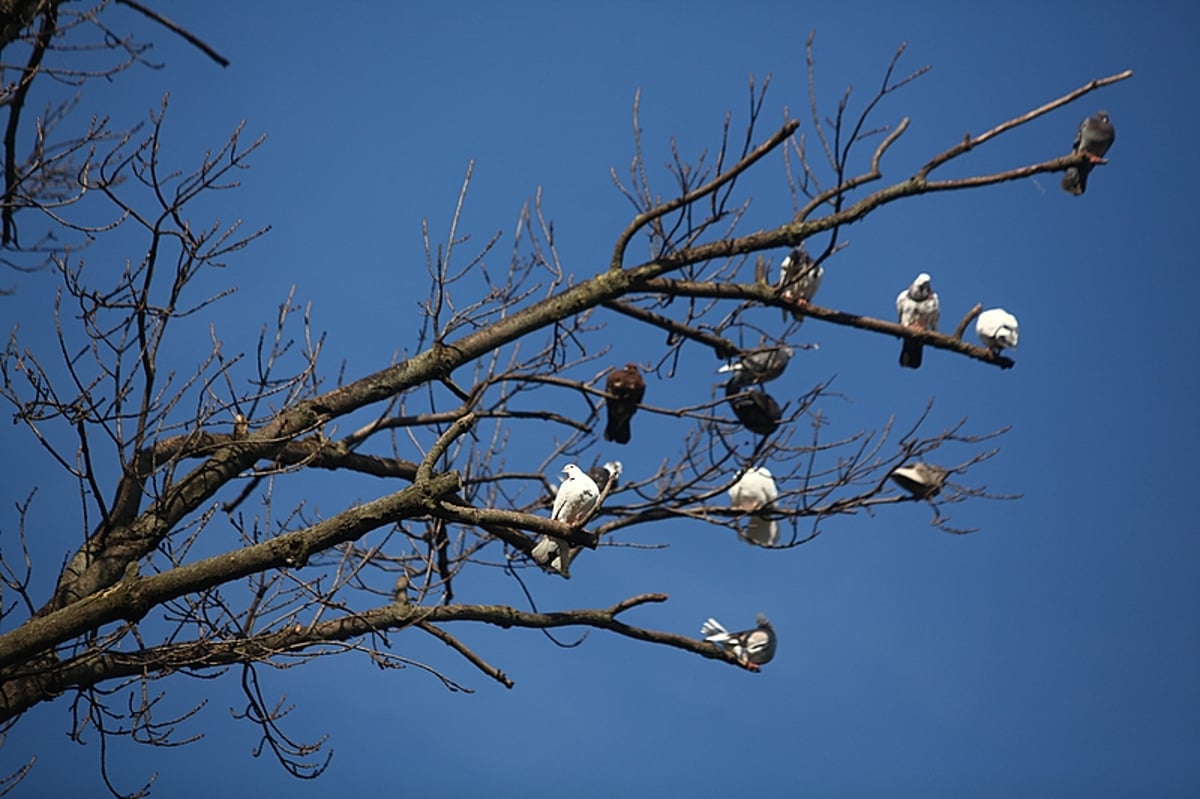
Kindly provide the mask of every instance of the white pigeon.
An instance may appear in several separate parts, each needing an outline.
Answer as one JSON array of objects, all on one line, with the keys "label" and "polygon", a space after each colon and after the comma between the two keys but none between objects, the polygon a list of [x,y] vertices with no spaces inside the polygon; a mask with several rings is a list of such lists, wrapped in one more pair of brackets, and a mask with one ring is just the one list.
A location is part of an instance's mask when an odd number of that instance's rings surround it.
[{"label": "white pigeon", "polygon": [[[766,467],[756,467],[745,472],[729,490],[729,494],[733,507],[750,513],[768,509],[778,496],[778,490],[771,473]],[[778,521],[759,515],[755,515],[750,518],[744,531],[739,531],[740,535],[751,543],[763,546],[773,546],[778,538]]]},{"label": "white pigeon", "polygon": [[540,565],[549,570],[557,573],[568,579],[570,578],[570,566],[583,547],[574,547],[564,543],[562,548],[566,550],[565,562],[561,555],[560,542],[544,534],[531,551],[531,557]]},{"label": "white pigeon", "polygon": [[557,490],[553,507],[551,518],[572,526],[582,523],[593,509],[599,496],[599,489],[595,481],[575,464],[571,463],[565,466],[562,471],[565,478]]},{"label": "white pigeon", "polygon": [[[940,315],[940,307],[938,295],[932,288],[930,274],[920,273],[910,286],[899,294],[896,301],[896,306],[899,322],[902,326],[924,330],[936,331]],[[905,338],[903,343],[899,361],[902,367],[918,369],[922,363],[923,345],[919,342]]]},{"label": "white pigeon", "polygon": [[760,613],[756,616],[756,629],[730,633],[715,618],[710,618],[701,626],[701,633],[706,640],[733,652],[740,665],[752,671],[758,671],[760,666],[767,663],[773,658],[776,648],[776,637],[772,626],[764,614]]},{"label": "white pigeon", "polygon": [[[594,480],[573,463],[565,466],[562,472],[565,477],[556,492],[551,518],[572,526],[577,526],[583,523],[596,505],[600,492]],[[567,544],[544,534],[531,552],[533,559],[540,564],[569,578],[569,564],[578,553],[579,548],[572,548]]]},{"label": "white pigeon", "polygon": [[[815,263],[802,246],[796,246],[784,257],[780,265],[780,276],[777,286],[781,298],[799,306],[803,306],[813,299],[821,284],[824,272],[823,267]],[[796,313],[795,317],[799,322],[803,319],[802,315]]]},{"label": "white pigeon", "polygon": [[778,496],[778,491],[771,472],[765,467],[757,467],[748,470],[729,488],[729,496],[734,507],[741,510],[753,512],[768,507]]},{"label": "white pigeon", "polygon": [[995,355],[1005,348],[1017,349],[1019,329],[1017,318],[1001,308],[993,308],[982,312],[979,316],[976,325],[976,331],[980,339]]},{"label": "white pigeon", "polygon": [[745,529],[739,532],[740,536],[749,543],[764,547],[774,547],[778,541],[779,535],[779,524],[777,520],[756,515],[751,517]]},{"label": "white pigeon", "polygon": [[894,469],[890,475],[891,479],[915,497],[925,499],[931,498],[937,495],[943,487],[949,471],[939,466],[922,462],[912,464]]},{"label": "white pigeon", "polygon": [[727,386],[737,388],[769,381],[779,377],[785,370],[795,351],[790,347],[784,345],[757,348],[743,353],[738,362],[724,365],[718,369],[717,373],[733,373]]}]

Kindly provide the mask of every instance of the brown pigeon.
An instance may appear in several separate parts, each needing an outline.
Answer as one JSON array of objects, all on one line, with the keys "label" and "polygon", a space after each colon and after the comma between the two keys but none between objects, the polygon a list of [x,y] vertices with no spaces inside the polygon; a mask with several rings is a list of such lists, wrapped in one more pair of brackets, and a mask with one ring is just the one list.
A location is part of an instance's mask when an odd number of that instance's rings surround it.
[{"label": "brown pigeon", "polygon": [[1115,140],[1115,130],[1106,111],[1102,110],[1084,120],[1078,129],[1073,145],[1073,153],[1085,152],[1091,162],[1080,167],[1070,167],[1065,171],[1062,181],[1062,189],[1076,196],[1083,195],[1086,190],[1088,176],[1095,163],[1102,162],[1105,155]]},{"label": "brown pigeon", "polygon": [[608,376],[606,382],[606,390],[609,396],[606,402],[608,418],[604,438],[619,444],[627,444],[631,439],[630,422],[645,394],[645,382],[636,365],[629,362],[624,369],[614,369]]}]

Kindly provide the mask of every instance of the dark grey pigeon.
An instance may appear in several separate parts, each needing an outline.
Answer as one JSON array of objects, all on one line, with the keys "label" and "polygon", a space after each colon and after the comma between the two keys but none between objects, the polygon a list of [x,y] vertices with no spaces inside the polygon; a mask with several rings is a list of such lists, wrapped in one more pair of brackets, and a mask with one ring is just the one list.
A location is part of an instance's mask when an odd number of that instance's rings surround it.
[{"label": "dark grey pigeon", "polygon": [[1087,153],[1091,162],[1080,167],[1070,167],[1065,172],[1062,181],[1062,188],[1069,193],[1078,196],[1083,195],[1086,190],[1088,176],[1093,168],[1093,164],[1101,161],[1115,140],[1115,130],[1106,111],[1102,110],[1084,120],[1078,129],[1073,145],[1073,153]]},{"label": "dark grey pigeon", "polygon": [[744,352],[738,362],[725,365],[718,369],[718,373],[733,373],[726,387],[736,388],[769,381],[777,378],[782,374],[794,352],[790,346],[780,346],[762,347]]},{"label": "dark grey pigeon", "polygon": [[618,479],[622,471],[622,465],[620,461],[609,461],[600,466],[591,467],[588,472],[589,475],[597,485],[602,494],[610,484],[612,489],[616,488],[618,483]]},{"label": "dark grey pigeon", "polygon": [[735,414],[742,425],[752,432],[761,435],[770,435],[778,428],[782,414],[782,410],[776,400],[761,390],[743,390],[731,384],[726,386],[725,393]]}]

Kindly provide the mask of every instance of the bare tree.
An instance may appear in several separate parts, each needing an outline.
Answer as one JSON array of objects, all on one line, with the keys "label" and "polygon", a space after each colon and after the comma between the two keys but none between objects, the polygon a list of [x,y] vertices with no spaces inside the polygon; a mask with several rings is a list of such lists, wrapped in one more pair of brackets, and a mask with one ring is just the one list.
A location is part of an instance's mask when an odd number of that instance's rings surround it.
[{"label": "bare tree", "polygon": [[[829,440],[822,405],[831,393],[827,380],[785,403],[772,433],[747,435],[723,391],[687,406],[640,403],[638,419],[658,415],[686,421],[689,433],[652,473],[604,485],[598,509],[574,527],[547,517],[559,464],[584,455],[602,430],[611,354],[603,342],[617,326],[637,328],[665,342],[642,371],[669,378],[702,351],[727,360],[759,347],[785,347],[805,319],[912,340],[1003,370],[1013,361],[962,339],[976,306],[950,334],[915,330],[845,310],[795,303],[767,273],[775,251],[807,244],[817,264],[835,267],[842,229],[890,202],[928,192],[974,189],[1083,164],[1085,155],[1068,154],[994,173],[938,181],[933,172],[976,146],[1132,73],[1101,79],[951,146],[899,181],[875,190],[890,148],[909,123],[876,124],[881,102],[925,71],[897,78],[898,49],[873,96],[855,113],[848,90],[830,119],[817,112],[812,38],[808,43],[811,126],[786,118],[777,129],[761,132],[768,82],[749,81],[749,116],[742,131],[727,117],[715,158],[686,159],[672,143],[672,186],[652,187],[634,105],[635,152],[627,175],[612,178],[635,210],[602,268],[563,263],[539,196],[521,211],[511,243],[496,234],[471,252],[458,223],[472,177],[469,167],[443,244],[425,228],[428,283],[421,329],[408,354],[372,374],[330,382],[305,306],[289,292],[248,356],[230,355],[215,324],[207,358],[190,374],[177,372],[164,354],[173,335],[224,296],[198,294],[196,276],[247,247],[265,232],[207,221],[195,212],[195,199],[231,186],[262,140],[245,141],[241,129],[190,169],[177,169],[158,147],[167,119],[165,102],[146,130],[113,134],[101,123],[51,156],[40,143],[18,165],[7,137],[3,240],[8,252],[37,253],[59,277],[58,352],[31,351],[14,330],[0,356],[0,394],[24,428],[56,460],[80,499],[81,544],[66,558],[50,596],[35,596],[32,564],[25,541],[38,525],[36,491],[17,504],[17,527],[0,530],[6,632],[0,636],[0,717],[6,731],[39,702],[70,701],[78,722],[72,734],[125,735],[152,745],[175,744],[181,718],[158,719],[150,682],[235,671],[248,701],[245,715],[288,773],[312,778],[326,767],[320,744],[295,741],[279,726],[283,714],[259,686],[259,668],[358,651],[382,667],[416,666],[455,688],[451,678],[402,654],[402,633],[431,635],[504,686],[514,683],[457,631],[456,621],[539,629],[587,626],[738,666],[732,654],[702,640],[627,622],[641,605],[668,600],[659,592],[618,599],[606,608],[538,610],[538,584],[557,576],[533,556],[540,539],[579,553],[620,542],[627,529],[678,517],[743,532],[750,516],[724,496],[743,470],[768,463],[781,490],[777,501],[756,513],[777,531],[764,545],[787,549],[814,539],[831,519],[913,502],[930,504],[933,525],[953,534],[944,506],[996,495],[964,481],[973,465],[994,456],[997,432],[970,433],[966,421],[931,431],[928,415]],[[775,153],[790,178],[797,213],[768,230],[740,233],[747,204],[738,180]],[[65,34],[58,2],[5,3],[2,44],[24,43],[32,57]],[[499,567],[529,598],[528,608],[456,603],[454,590],[483,569]],[[897,490],[888,479],[895,468],[932,457],[939,459],[951,478],[940,493],[917,496]],[[75,243],[117,233],[139,244],[116,279],[91,264]],[[278,501],[321,484],[324,470],[359,479],[365,500]],[[49,224],[54,239],[19,250],[17,213]],[[505,449],[518,426],[526,450],[542,453],[536,468],[511,468]],[[21,121],[21,92],[37,70],[27,68],[6,98],[11,129]],[[109,214],[104,224],[84,224],[70,215],[85,200]],[[99,26],[101,5],[73,19]],[[644,261],[629,254],[638,237],[650,246]],[[131,63],[141,58],[136,46],[116,38]],[[41,132],[58,112],[38,118]]]}]

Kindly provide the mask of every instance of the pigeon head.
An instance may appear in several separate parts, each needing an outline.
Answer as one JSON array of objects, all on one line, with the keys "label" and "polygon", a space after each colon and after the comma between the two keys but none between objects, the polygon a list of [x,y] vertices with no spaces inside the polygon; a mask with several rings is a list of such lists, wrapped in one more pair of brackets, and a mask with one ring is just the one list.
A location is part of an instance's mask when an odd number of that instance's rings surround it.
[{"label": "pigeon head", "polygon": [[756,614],[756,625],[761,628],[766,627],[771,627],[771,623],[765,615],[765,614],[760,612]]},{"label": "pigeon head", "polygon": [[909,296],[915,300],[921,301],[929,298],[932,293],[931,276],[926,273],[922,273],[917,276],[912,285],[909,292]]},{"label": "pigeon head", "polygon": [[569,478],[575,477],[582,472],[576,464],[572,463],[563,467],[562,474]]},{"label": "pigeon head", "polygon": [[803,245],[799,245],[793,248],[792,248],[787,257],[790,264],[799,264],[809,259],[809,257]]}]

